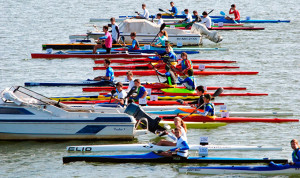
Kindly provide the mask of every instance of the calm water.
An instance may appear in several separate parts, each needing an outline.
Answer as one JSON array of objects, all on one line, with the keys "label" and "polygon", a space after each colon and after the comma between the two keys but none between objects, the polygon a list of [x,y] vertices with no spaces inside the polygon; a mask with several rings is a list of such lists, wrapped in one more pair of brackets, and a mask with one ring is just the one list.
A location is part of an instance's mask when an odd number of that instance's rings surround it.
[{"label": "calm water", "polygon": [[[220,97],[216,101],[226,103],[231,111],[287,111],[296,114],[290,118],[299,118],[300,88],[299,31],[299,2],[292,0],[261,1],[255,0],[249,2],[238,0],[236,3],[243,19],[248,15],[253,19],[291,19],[291,24],[254,24],[267,28],[263,31],[238,31],[218,32],[225,38],[221,44],[216,44],[204,39],[204,47],[223,47],[231,49],[226,52],[204,52],[191,58],[235,60],[241,71],[260,71],[257,76],[219,76],[197,77],[197,83],[209,86],[243,86],[248,88],[247,92],[266,92],[270,96],[258,97]],[[90,78],[104,73],[104,71],[92,71],[94,64],[92,60],[84,59],[51,60],[37,59],[30,59],[30,52],[41,52],[41,43],[67,43],[69,34],[83,34],[90,28],[88,24],[89,18],[109,18],[113,16],[133,14],[134,10],[140,10],[142,1],[101,1],[67,1],[59,0],[39,1],[35,0],[21,1],[12,0],[10,1],[0,1],[0,89],[14,85],[22,85],[27,81],[71,81]],[[137,164],[97,164],[75,163],[62,165],[62,156],[67,155],[65,147],[69,145],[90,144],[110,144],[119,142],[88,141],[84,142],[77,141],[61,142],[29,142],[0,142],[0,157],[1,163],[0,177],[125,177],[193,177],[193,175],[187,175],[179,174],[177,170],[181,165]],[[209,156],[257,157],[290,158],[291,150],[288,142],[293,138],[300,138],[298,123],[277,124],[261,123],[250,123],[248,124],[229,124],[218,129],[208,130],[188,130],[189,143],[197,145],[200,136],[209,136],[210,142],[217,144],[228,144],[280,146],[285,149],[281,152],[212,152]],[[215,9],[212,15],[217,15],[220,10],[226,11],[232,2],[228,1],[188,1],[174,1],[181,12],[184,8],[195,9],[199,11]],[[81,87],[34,87],[33,90],[48,96],[82,95]],[[147,3],[150,14],[158,12],[157,8],[169,8],[169,1],[162,1],[154,0]],[[146,142],[155,138],[154,134],[138,137],[134,142]],[[143,77],[143,81],[154,81],[149,77]]]}]

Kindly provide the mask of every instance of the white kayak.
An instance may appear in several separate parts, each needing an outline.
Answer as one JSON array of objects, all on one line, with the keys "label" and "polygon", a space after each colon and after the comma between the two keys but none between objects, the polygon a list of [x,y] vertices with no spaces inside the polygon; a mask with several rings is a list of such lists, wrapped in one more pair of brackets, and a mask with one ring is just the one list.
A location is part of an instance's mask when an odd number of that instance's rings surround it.
[{"label": "white kayak", "polygon": [[[67,151],[91,152],[103,152],[122,151],[134,151],[141,152],[160,151],[158,150],[166,151],[175,147],[169,146],[159,146],[149,143],[145,143],[147,144],[126,144],[104,145],[94,145],[72,146],[67,146]],[[199,145],[189,145],[191,151],[197,151],[201,148],[205,147],[208,148],[208,151],[261,151],[281,151],[282,149],[281,147],[277,147],[255,146],[251,146],[229,145],[203,145],[205,146]]]}]

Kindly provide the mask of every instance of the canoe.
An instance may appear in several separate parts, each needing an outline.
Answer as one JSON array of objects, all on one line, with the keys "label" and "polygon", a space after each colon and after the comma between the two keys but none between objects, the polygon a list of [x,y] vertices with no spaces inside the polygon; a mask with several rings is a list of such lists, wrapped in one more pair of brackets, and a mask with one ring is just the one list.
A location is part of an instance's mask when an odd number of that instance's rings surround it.
[{"label": "canoe", "polygon": [[[193,114],[189,116],[188,115],[185,119],[184,117],[184,121],[189,122],[224,122],[228,123],[247,122],[264,122],[275,123],[294,122],[299,122],[299,119],[278,118],[261,118],[243,117],[220,117],[216,117],[204,116],[197,114]],[[167,121],[173,121],[172,117],[170,116],[159,116],[162,118]],[[187,115],[188,114],[180,114],[177,116],[182,117],[183,117]],[[191,111],[194,109],[187,109],[183,108],[179,110],[187,110]],[[174,115],[173,118],[175,117]]]},{"label": "canoe", "polygon": [[[158,150],[166,151],[175,147],[169,146],[158,146],[154,144],[150,143],[147,143],[143,144],[125,144],[103,145],[92,145],[72,146],[68,146],[66,149],[71,152],[102,152],[121,151],[132,151],[141,152],[160,151]],[[281,151],[282,149],[281,147],[277,147],[257,146],[252,146],[230,145],[213,145],[209,144],[207,145],[189,145],[190,149],[190,151],[199,151],[200,148],[207,148],[209,152],[210,151]]]},{"label": "canoe", "polygon": [[54,54],[40,53],[31,53],[31,57],[34,58],[45,58],[47,59],[58,58],[62,59],[67,58],[139,58],[144,57],[155,56],[155,54],[151,54],[137,53],[134,54],[130,53],[129,54],[125,53],[107,54],[76,54],[58,53]]},{"label": "canoe", "polygon": [[[215,27],[207,28],[210,30],[263,30],[266,28],[262,27],[230,27],[224,26],[226,27]],[[176,27],[176,28],[184,30],[190,30],[191,28],[192,27],[187,28],[183,27]]]},{"label": "canoe", "polygon": [[[128,64],[135,63],[145,63],[154,62],[158,62],[158,61],[153,59],[147,58],[142,58],[140,59],[113,59],[112,58],[111,63],[121,63],[126,64],[130,63]],[[191,59],[191,62],[194,63],[236,63],[236,61],[224,60],[214,60],[198,59]],[[103,64],[104,62],[104,60],[94,60],[95,64]]]},{"label": "canoe", "polygon": [[[235,22],[240,23],[290,23],[290,20],[238,20]],[[228,20],[224,18],[218,18],[216,19],[212,19],[212,22],[216,23],[220,22],[227,23],[234,23],[234,21],[232,20]]]},{"label": "canoe", "polygon": [[151,153],[141,154],[118,155],[84,155],[68,156],[64,156],[63,159],[63,163],[67,163],[79,161],[91,162],[114,163],[169,163],[224,163],[268,163],[272,161],[275,163],[286,163],[289,161],[286,159],[280,159],[258,158],[240,158],[206,157],[190,157],[186,158],[177,156],[171,157],[167,157],[161,156],[153,152],[149,152]]},{"label": "canoe", "polygon": [[[255,75],[259,73],[260,72],[252,71],[194,71],[194,75]],[[132,71],[133,75],[145,76],[149,76],[156,75],[156,71],[154,70],[150,71]],[[114,74],[116,76],[125,76],[127,72],[128,71],[115,71]],[[163,70],[159,70],[160,73],[164,73],[167,71]],[[179,75],[183,75],[182,73],[178,73]]]},{"label": "canoe", "polygon": [[[80,98],[71,97],[69,98],[54,98],[52,99],[59,101],[57,100],[61,99],[62,103],[67,104],[92,104],[105,103],[109,103],[110,100],[100,100],[98,99],[92,100],[89,98],[85,98],[91,100],[83,100],[85,99],[80,100]],[[147,105],[152,106],[158,106],[181,105],[181,103],[173,100],[174,101],[170,100],[171,101],[166,100],[152,101],[147,100]],[[214,105],[224,105],[224,103],[214,103]],[[115,100],[113,99],[110,101],[112,102]]]},{"label": "canoe", "polygon": [[[133,65],[113,66],[109,66],[111,67],[115,70],[152,70],[153,68],[154,67],[150,64],[143,64],[139,65]],[[204,65],[205,69],[211,68],[214,69],[227,69],[240,68],[237,66],[216,66]],[[103,66],[96,66],[98,67],[93,67],[93,70],[105,70],[107,69]],[[160,65],[160,64],[158,65],[154,65],[156,69],[164,69],[165,67],[165,65]],[[198,69],[199,71],[199,65],[193,65],[193,69],[197,70]]]},{"label": "canoe", "polygon": [[295,165],[291,165],[285,164],[287,165],[277,165],[271,166],[273,165],[261,166],[224,166],[204,167],[185,167],[179,168],[179,172],[182,173],[204,174],[272,174],[276,175],[281,174],[295,174],[299,175],[300,173],[300,166]]}]

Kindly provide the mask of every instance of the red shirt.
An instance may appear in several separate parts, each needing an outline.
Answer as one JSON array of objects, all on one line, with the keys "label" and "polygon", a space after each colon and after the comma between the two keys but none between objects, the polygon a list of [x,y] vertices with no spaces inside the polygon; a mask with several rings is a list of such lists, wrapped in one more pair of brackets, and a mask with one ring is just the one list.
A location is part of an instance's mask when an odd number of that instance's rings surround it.
[{"label": "red shirt", "polygon": [[235,18],[234,20],[240,20],[240,15],[238,10],[234,10],[230,9],[229,14],[234,14]]}]

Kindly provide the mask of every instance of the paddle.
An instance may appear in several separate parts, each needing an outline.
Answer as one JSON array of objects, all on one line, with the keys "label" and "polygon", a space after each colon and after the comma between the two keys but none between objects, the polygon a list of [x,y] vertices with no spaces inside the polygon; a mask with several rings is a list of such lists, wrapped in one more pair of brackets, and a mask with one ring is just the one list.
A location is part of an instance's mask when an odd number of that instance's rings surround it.
[{"label": "paddle", "polygon": [[160,8],[159,7],[159,11],[164,12],[168,14],[173,16],[171,13],[164,10]]},{"label": "paddle", "polygon": [[109,103],[111,103],[111,101],[113,97],[113,96],[116,92],[116,90],[112,90],[111,93],[111,95]]},{"label": "paddle", "polygon": [[[220,11],[220,14],[224,16],[229,17],[224,13],[226,12]],[[236,21],[232,19],[233,20],[236,25],[238,23]]]},{"label": "paddle", "polygon": [[[220,88],[218,88],[212,96],[213,98],[220,95],[224,90],[221,86]],[[193,111],[188,115],[183,117],[182,120],[196,112],[198,109],[202,107],[205,103],[203,103],[203,104],[199,106]]]},{"label": "paddle", "polygon": [[161,82],[157,73],[157,70],[156,69],[150,61],[149,63],[153,68],[154,70],[155,68],[157,78],[158,78],[159,83],[161,83]]},{"label": "paddle", "polygon": [[166,24],[164,23],[163,23],[160,28],[160,30],[157,34],[156,36],[150,44],[151,45],[157,37],[160,32],[165,28]]}]

